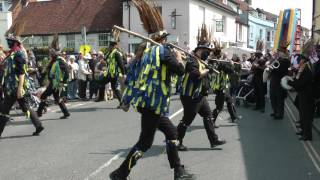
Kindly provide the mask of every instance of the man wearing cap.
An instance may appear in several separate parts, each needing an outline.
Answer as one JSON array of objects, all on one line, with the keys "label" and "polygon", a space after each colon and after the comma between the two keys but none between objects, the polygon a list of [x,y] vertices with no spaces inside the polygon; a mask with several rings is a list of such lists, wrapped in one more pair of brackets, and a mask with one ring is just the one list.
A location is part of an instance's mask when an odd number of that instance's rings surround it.
[{"label": "man wearing cap", "polygon": [[22,110],[26,115],[32,122],[36,129],[33,135],[39,135],[42,130],[44,129],[37,115],[30,107],[25,97],[26,93],[28,93],[28,88],[30,85],[28,79],[27,66],[26,61],[27,61],[23,47],[20,41],[12,36],[7,38],[8,47],[10,48],[10,53],[4,61],[5,70],[4,75],[2,82],[4,93],[4,100],[1,105],[0,112],[0,138],[6,124],[10,120],[9,114],[12,107],[17,100]]},{"label": "man wearing cap", "polygon": [[53,95],[56,104],[58,104],[60,108],[63,115],[60,119],[64,119],[69,118],[70,114],[66,106],[64,101],[61,97],[61,93],[67,86],[68,77],[69,73],[68,65],[65,59],[60,56],[61,52],[59,46],[58,37],[56,34],[53,41],[49,51],[50,61],[47,68],[48,70],[48,76],[49,84],[46,89],[41,96],[41,102],[37,111],[39,117],[41,117],[44,109],[47,106],[46,101],[47,97]]},{"label": "man wearing cap", "polygon": [[265,63],[266,63],[263,57],[263,52],[262,54],[263,46],[263,42],[261,41],[257,41],[257,50],[255,54],[255,59],[253,63],[252,69],[253,75],[253,84],[255,95],[255,101],[256,105],[254,109],[254,110],[258,110],[262,112],[263,114],[265,111],[265,99],[266,89],[266,85],[263,81],[263,74],[265,67]]},{"label": "man wearing cap", "polygon": [[[98,102],[104,100],[105,92],[105,85],[109,83],[110,81],[113,92],[114,96],[115,95],[121,105],[121,94],[119,90],[117,89],[118,81],[120,77],[125,76],[125,69],[123,63],[122,53],[118,50],[119,46],[118,47],[118,42],[114,41],[110,43],[109,51],[108,51],[106,56],[107,66],[107,73],[100,82],[98,99],[95,101]],[[117,107],[120,108],[120,105]]]},{"label": "man wearing cap", "polygon": [[279,68],[272,69],[270,73],[270,96],[271,104],[273,112],[271,115],[274,119],[283,119],[284,113],[284,103],[285,99],[287,96],[287,90],[283,89],[280,83],[281,83],[281,79],[286,75],[288,75],[288,68],[290,67],[289,54],[288,56],[287,46],[283,45],[278,50],[278,59],[277,59],[280,65]]}]

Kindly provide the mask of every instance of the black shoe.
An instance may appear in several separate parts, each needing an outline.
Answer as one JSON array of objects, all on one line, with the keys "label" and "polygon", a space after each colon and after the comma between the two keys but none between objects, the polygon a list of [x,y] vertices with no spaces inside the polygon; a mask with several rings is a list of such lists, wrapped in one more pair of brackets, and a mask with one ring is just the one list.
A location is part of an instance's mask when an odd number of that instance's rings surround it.
[{"label": "black shoe", "polygon": [[265,113],[265,108],[261,108],[260,111],[261,113]]},{"label": "black shoe", "polygon": [[297,135],[302,136],[303,134],[303,132],[301,130],[300,132],[296,132]]},{"label": "black shoe", "polygon": [[182,144],[179,144],[177,147],[179,151],[188,151],[188,148]]},{"label": "black shoe", "polygon": [[40,133],[41,132],[44,130],[44,127],[40,126],[41,127],[36,128],[36,131],[31,135],[35,136],[38,136]]},{"label": "black shoe", "polygon": [[112,180],[126,180],[128,179],[122,176],[121,175],[119,171],[120,170],[116,170],[114,171],[113,172],[109,174],[109,178]]},{"label": "black shoe", "polygon": [[270,115],[271,117],[275,117],[275,113],[271,113]]},{"label": "black shoe", "polygon": [[174,169],[174,180],[194,180],[196,179],[194,175],[194,174],[189,173],[184,167],[185,166],[181,166],[179,167]]},{"label": "black shoe", "polygon": [[304,136],[302,136],[298,139],[300,140],[305,141],[312,141],[312,138]]},{"label": "black shoe", "polygon": [[63,115],[63,116],[59,118],[61,119],[66,119],[71,115],[69,114],[65,115]]},{"label": "black shoe", "polygon": [[96,99],[95,102],[100,102],[104,100],[101,99]]},{"label": "black shoe", "polygon": [[283,116],[274,116],[274,119],[277,120],[282,120],[283,118]]},{"label": "black shoe", "polygon": [[225,144],[227,142],[224,140],[219,140],[219,139],[215,141],[211,144],[211,149],[216,147],[217,146]]}]

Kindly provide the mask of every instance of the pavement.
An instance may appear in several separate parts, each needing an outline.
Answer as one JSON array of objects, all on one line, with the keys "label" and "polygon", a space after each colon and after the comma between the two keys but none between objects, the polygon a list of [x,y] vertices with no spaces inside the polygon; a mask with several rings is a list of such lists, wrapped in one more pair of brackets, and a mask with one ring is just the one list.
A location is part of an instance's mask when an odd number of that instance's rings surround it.
[{"label": "pavement", "polygon": [[[60,120],[61,113],[56,106],[50,107],[49,112],[41,118],[43,123],[46,128],[41,135],[36,137],[30,136],[34,130],[33,126],[23,117],[16,117],[4,130],[3,137],[0,141],[0,180],[108,180],[108,174],[120,165],[128,152],[138,139],[140,128],[140,115],[132,110],[127,113],[114,108],[119,104],[115,101],[101,102],[97,103],[89,101],[90,102],[73,102],[68,104],[72,116],[65,120]],[[295,133],[293,122],[295,116],[289,109],[284,120],[272,120],[269,115],[271,111],[269,105],[265,114],[252,110],[252,107],[244,107],[240,105],[237,112],[243,117],[237,124],[229,123],[229,116],[226,111],[222,112],[217,122],[220,127],[216,130],[218,135],[227,140],[227,144],[213,150],[209,150],[209,145],[201,118],[198,116],[187,132],[184,142],[189,147],[190,151],[180,153],[181,160],[192,173],[196,174],[198,180],[320,180],[319,134],[315,134],[313,143],[299,141]],[[173,180],[173,172],[169,167],[165,151],[164,136],[160,132],[156,134],[153,146],[136,165],[131,174],[131,180]],[[176,95],[172,100],[170,112],[172,120],[176,126],[182,117],[180,100]],[[209,97],[210,103],[214,108],[214,97]]]}]

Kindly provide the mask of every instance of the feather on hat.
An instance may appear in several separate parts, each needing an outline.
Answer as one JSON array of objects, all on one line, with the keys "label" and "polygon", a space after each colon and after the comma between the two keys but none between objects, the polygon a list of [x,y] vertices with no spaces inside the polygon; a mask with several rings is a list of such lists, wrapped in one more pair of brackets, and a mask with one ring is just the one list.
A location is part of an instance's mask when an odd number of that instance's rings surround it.
[{"label": "feather on hat", "polygon": [[53,56],[57,56],[61,53],[60,52],[59,37],[58,34],[55,34],[52,42],[50,47],[49,54]]},{"label": "feather on hat", "polygon": [[143,28],[147,31],[151,39],[158,40],[165,38],[169,35],[165,29],[164,28],[163,21],[159,9],[155,8],[155,3],[151,3],[151,1],[143,0],[132,0],[133,3],[136,7],[138,11],[140,16],[140,20],[141,20],[143,24]]}]

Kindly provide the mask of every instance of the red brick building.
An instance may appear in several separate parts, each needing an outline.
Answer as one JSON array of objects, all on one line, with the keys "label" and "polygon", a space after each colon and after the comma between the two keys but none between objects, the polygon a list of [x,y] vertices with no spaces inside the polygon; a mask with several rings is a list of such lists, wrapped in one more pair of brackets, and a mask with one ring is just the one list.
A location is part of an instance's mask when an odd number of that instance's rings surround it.
[{"label": "red brick building", "polygon": [[63,48],[72,48],[76,51],[78,50],[80,45],[83,44],[83,38],[81,34],[83,27],[86,27],[87,33],[87,44],[91,45],[96,50],[108,46],[111,30],[114,25],[122,25],[122,3],[118,0],[56,0],[46,1],[26,0],[17,0],[13,2],[11,9],[13,13],[13,24],[9,31],[14,33],[17,26],[19,27],[19,35],[23,37],[30,37],[23,43],[28,47],[41,47],[49,45],[53,36],[53,34],[58,33],[60,42]]}]

